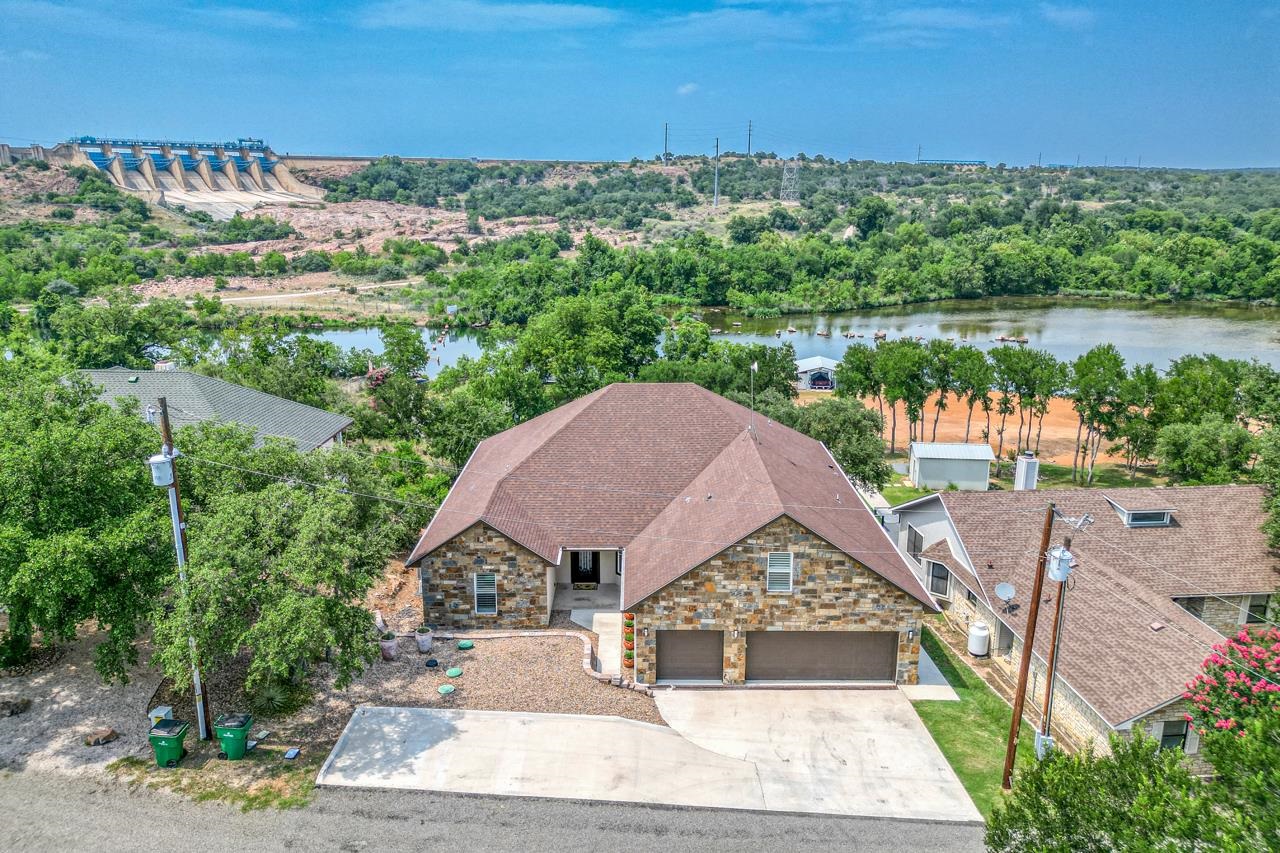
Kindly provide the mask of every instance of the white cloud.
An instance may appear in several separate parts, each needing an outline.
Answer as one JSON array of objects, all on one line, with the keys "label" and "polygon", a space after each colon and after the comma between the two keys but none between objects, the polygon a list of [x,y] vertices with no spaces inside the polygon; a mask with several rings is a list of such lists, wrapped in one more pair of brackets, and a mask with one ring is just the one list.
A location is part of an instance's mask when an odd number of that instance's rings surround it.
[{"label": "white cloud", "polygon": [[900,9],[868,17],[865,22],[869,27],[862,37],[864,43],[896,47],[929,48],[941,46],[960,33],[993,33],[1008,27],[1013,21],[1012,16],[946,7],[922,7],[910,9]]},{"label": "white cloud", "polygon": [[1048,21],[1058,26],[1073,29],[1084,29],[1093,25],[1097,18],[1096,12],[1091,9],[1081,6],[1061,5],[1050,3],[1041,3],[1039,9],[1042,16]]},{"label": "white cloud", "polygon": [[299,25],[297,20],[283,13],[242,7],[222,7],[216,8],[201,9],[196,12],[201,16],[228,25],[262,29],[287,30],[297,29]]},{"label": "white cloud", "polygon": [[797,41],[809,38],[812,34],[812,27],[801,16],[789,13],[778,13],[763,9],[736,7],[726,7],[704,12],[695,12],[674,16],[658,22],[653,26],[632,36],[627,43],[634,47],[657,48],[678,45],[720,44],[744,42]]},{"label": "white cloud", "polygon": [[485,0],[383,0],[366,7],[359,15],[359,26],[371,29],[428,29],[479,32],[505,31],[554,30],[601,26],[613,23],[619,19],[618,13],[607,7],[575,3],[517,2],[489,2]]},{"label": "white cloud", "polygon": [[29,49],[22,49],[12,50],[0,49],[0,63],[7,63],[20,64],[42,62],[50,58],[48,54],[41,51]]},{"label": "white cloud", "polygon": [[694,94],[699,88],[698,84],[692,82],[688,82],[678,86],[676,89],[676,94],[680,96],[688,96]]}]

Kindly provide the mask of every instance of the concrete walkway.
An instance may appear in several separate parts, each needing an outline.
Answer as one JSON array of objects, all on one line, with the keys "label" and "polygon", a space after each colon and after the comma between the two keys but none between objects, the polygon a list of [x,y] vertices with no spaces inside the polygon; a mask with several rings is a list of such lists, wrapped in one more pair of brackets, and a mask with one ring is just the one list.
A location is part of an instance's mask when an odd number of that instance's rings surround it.
[{"label": "concrete walkway", "polygon": [[622,643],[621,635],[622,623],[622,614],[615,610],[599,610],[575,609],[570,612],[571,621],[597,634],[597,650],[596,655],[598,670],[602,675],[613,676],[620,675]]},{"label": "concrete walkway", "polygon": [[899,688],[910,701],[959,701],[959,697],[925,650],[921,648],[920,654],[918,683],[914,685],[903,685]]},{"label": "concrete walkway", "polygon": [[710,690],[656,691],[655,698],[664,720],[690,742],[718,755],[750,761],[757,768],[766,809],[953,821],[981,821],[979,812],[905,696],[898,690]]}]

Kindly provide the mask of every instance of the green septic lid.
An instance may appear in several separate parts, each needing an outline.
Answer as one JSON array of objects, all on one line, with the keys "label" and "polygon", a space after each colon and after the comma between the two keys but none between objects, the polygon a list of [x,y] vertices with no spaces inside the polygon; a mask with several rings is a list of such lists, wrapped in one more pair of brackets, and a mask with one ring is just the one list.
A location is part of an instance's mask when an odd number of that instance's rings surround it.
[{"label": "green septic lid", "polygon": [[449,684],[445,684],[438,687],[438,693],[444,695],[452,694],[455,690],[454,686]]},{"label": "green septic lid", "polygon": [[463,650],[468,650],[473,649],[474,645],[473,641],[469,640],[463,640],[458,643],[458,649]]},{"label": "green septic lid", "polygon": [[446,670],[446,676],[453,678],[461,676],[463,674],[463,670],[459,667],[454,667]]}]

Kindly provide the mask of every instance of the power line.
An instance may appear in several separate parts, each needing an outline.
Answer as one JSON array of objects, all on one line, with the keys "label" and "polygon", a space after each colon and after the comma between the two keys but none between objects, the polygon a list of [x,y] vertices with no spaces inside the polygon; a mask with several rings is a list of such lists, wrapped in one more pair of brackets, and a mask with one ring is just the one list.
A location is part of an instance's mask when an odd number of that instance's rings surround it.
[{"label": "power line", "polygon": [[[358,491],[329,483],[318,483],[293,476],[276,474],[184,454],[179,458],[198,463],[264,477],[291,485],[331,490],[343,494],[414,507],[471,516],[476,514],[468,510],[454,510],[443,504],[429,504]],[[718,545],[722,547],[737,547],[768,551],[770,546],[736,542],[726,546],[722,542],[630,532],[623,530],[604,528],[588,528],[565,524],[543,522],[543,526],[563,530],[638,538],[693,544]],[[525,524],[530,523],[528,518],[523,516],[504,516],[481,514],[480,519],[486,521],[512,521]],[[859,550],[860,554],[894,555],[904,556],[902,552],[896,549],[886,550]],[[815,552],[841,554],[857,559],[857,555],[835,549],[814,548]],[[1006,556],[1023,556],[1030,552],[1024,550],[1001,555]]]}]

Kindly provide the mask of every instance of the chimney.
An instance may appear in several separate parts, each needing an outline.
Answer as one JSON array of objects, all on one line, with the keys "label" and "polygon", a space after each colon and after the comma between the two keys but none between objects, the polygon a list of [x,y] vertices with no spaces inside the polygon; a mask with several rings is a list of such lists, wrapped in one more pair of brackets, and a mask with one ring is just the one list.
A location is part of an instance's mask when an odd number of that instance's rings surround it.
[{"label": "chimney", "polygon": [[1014,477],[1014,490],[1036,490],[1037,484],[1039,463],[1031,451],[1025,451],[1016,461]]}]

